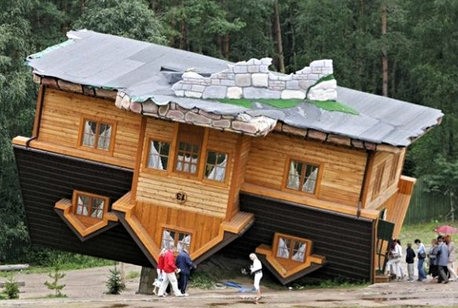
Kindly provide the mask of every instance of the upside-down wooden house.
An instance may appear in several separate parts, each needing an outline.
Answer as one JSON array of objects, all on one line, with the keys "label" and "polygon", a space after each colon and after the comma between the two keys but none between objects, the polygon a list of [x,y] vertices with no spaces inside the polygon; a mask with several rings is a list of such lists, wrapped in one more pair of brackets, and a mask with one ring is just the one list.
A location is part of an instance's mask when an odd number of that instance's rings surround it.
[{"label": "upside-down wooden house", "polygon": [[195,263],[200,263],[223,249],[244,258],[255,250],[266,268],[284,285],[308,274],[372,281],[379,263],[380,224],[391,222],[390,236],[396,236],[403,222],[415,180],[401,174],[407,146],[439,123],[443,115],[439,110],[337,86],[331,60],[318,60],[289,76],[268,70],[272,59],[264,58],[234,63],[167,47],[85,30],[69,32],[67,41],[28,57],[27,61],[33,70],[34,81],[40,85],[32,137],[15,137],[13,142],[30,237],[33,243],[70,251],[152,267],[156,265],[160,249],[173,241],[178,248],[187,247]]}]

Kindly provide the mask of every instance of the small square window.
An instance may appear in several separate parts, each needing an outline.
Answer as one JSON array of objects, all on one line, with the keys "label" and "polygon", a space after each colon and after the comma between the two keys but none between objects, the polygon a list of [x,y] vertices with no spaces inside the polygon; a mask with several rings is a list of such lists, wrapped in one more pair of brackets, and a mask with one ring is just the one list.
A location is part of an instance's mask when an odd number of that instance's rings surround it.
[{"label": "small square window", "polygon": [[166,249],[170,248],[172,243],[173,244],[175,248],[176,247],[178,251],[185,249],[189,252],[190,252],[191,239],[191,234],[189,233],[168,229],[164,229],[163,232],[161,248],[166,248]]},{"label": "small square window", "polygon": [[227,154],[218,152],[208,151],[205,172],[205,178],[211,180],[222,182],[224,182],[225,178],[226,169],[227,163]]},{"label": "small square window", "polygon": [[298,262],[304,262],[306,257],[307,247],[307,242],[308,241],[293,237],[289,237],[285,235],[276,235],[277,241],[277,246],[276,257],[279,258],[286,259]]},{"label": "small square window", "polygon": [[75,192],[76,195],[75,214],[82,216],[90,217],[100,219],[102,219],[108,203],[108,198],[100,196],[79,192]]},{"label": "small square window", "polygon": [[177,156],[176,171],[187,173],[196,174],[198,169],[199,147],[195,145],[184,142],[180,142],[179,144]]},{"label": "small square window", "polygon": [[289,166],[288,176],[287,183],[287,188],[296,190],[308,193],[315,193],[316,187],[317,178],[319,169],[318,166],[303,162],[299,161],[291,160]]},{"label": "small square window", "polygon": [[170,143],[161,141],[157,141],[151,140],[150,144],[147,167],[160,170],[167,170],[168,162],[169,159]]},{"label": "small square window", "polygon": [[82,145],[86,147],[108,151],[110,149],[112,134],[112,125],[110,124],[96,121],[87,119],[85,119],[84,124],[82,140]]}]

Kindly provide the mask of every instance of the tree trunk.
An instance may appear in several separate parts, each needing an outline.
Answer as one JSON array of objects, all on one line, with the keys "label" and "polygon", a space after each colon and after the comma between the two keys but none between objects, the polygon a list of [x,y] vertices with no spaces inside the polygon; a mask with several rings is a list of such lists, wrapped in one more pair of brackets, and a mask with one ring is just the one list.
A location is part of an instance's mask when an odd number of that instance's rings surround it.
[{"label": "tree trunk", "polygon": [[230,37],[229,33],[228,33],[224,35],[223,40],[223,56],[225,59],[229,59],[229,55],[230,55],[229,51],[230,41]]},{"label": "tree trunk", "polygon": [[386,44],[387,21],[387,9],[385,1],[382,1],[381,8],[381,21],[382,43],[382,95],[384,96],[388,96],[388,61],[387,52],[385,44]]},{"label": "tree trunk", "polygon": [[142,267],[141,272],[139,286],[137,293],[142,294],[149,294],[147,295],[153,294],[153,290],[154,288],[153,283],[156,276],[156,272],[153,268],[147,267]]},{"label": "tree trunk", "polygon": [[274,5],[274,23],[275,35],[275,39],[277,50],[278,70],[283,73],[285,72],[284,57],[282,45],[282,40],[280,22],[280,17],[278,0],[275,0]]}]

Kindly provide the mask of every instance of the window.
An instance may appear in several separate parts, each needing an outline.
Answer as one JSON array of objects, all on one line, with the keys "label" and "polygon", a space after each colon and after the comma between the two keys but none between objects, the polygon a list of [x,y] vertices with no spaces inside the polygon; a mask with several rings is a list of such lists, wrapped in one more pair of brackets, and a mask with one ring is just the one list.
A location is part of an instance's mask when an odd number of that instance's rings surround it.
[{"label": "window", "polygon": [[177,144],[175,171],[190,174],[197,175],[199,165],[199,161],[204,133],[204,128],[196,126],[186,125],[180,124],[179,130]]},{"label": "window", "polygon": [[205,171],[205,178],[211,180],[222,182],[224,182],[225,178],[226,169],[227,161],[227,154],[218,152],[208,151],[207,153],[207,157]]},{"label": "window", "polygon": [[298,262],[304,262],[306,258],[307,248],[307,240],[298,238],[292,237],[285,235],[276,234],[275,239],[276,237],[276,257],[279,258],[286,259]]},{"label": "window", "polygon": [[190,233],[178,231],[170,229],[164,229],[163,232],[161,248],[170,248],[172,242],[176,248],[180,251],[180,250],[185,249],[189,252],[190,252],[191,239],[191,235]]},{"label": "window", "polygon": [[108,204],[108,198],[106,197],[75,191],[74,194],[74,202],[75,214],[77,215],[95,218],[102,219],[105,212],[106,212]]},{"label": "window", "polygon": [[113,125],[109,123],[92,120],[88,119],[84,119],[84,123],[81,144],[86,147],[102,150],[109,151],[112,143],[112,135]]},{"label": "window", "polygon": [[160,170],[167,170],[168,162],[169,159],[170,143],[167,142],[150,140],[149,151],[148,158],[147,167]]},{"label": "window", "polygon": [[290,160],[287,183],[287,188],[296,190],[308,193],[315,193],[317,179],[319,168],[318,166],[303,162],[294,160]]}]

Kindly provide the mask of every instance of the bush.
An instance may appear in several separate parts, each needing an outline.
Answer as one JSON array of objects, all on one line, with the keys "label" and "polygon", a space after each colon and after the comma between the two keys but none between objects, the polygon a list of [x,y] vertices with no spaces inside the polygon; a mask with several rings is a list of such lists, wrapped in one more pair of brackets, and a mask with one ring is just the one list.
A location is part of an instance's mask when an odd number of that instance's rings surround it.
[{"label": "bush", "polygon": [[120,294],[126,287],[124,282],[122,281],[121,274],[117,269],[115,265],[114,269],[110,269],[110,276],[106,284],[106,285],[108,289],[107,293],[110,294]]},{"label": "bush", "polygon": [[14,278],[13,274],[11,274],[6,282],[5,281],[4,288],[4,293],[8,299],[15,299],[19,298],[19,288],[18,284],[14,279]]},{"label": "bush", "polygon": [[45,285],[51,290],[54,290],[55,294],[51,296],[54,297],[65,297],[67,296],[60,291],[65,287],[65,284],[59,284],[59,282],[65,275],[64,273],[60,272],[60,263],[56,262],[54,266],[54,268],[53,272],[49,273],[48,276],[53,279],[51,282],[46,281],[44,284]]}]

